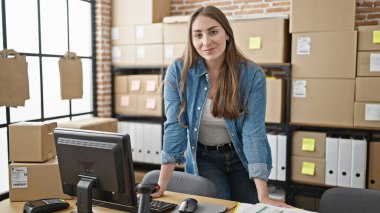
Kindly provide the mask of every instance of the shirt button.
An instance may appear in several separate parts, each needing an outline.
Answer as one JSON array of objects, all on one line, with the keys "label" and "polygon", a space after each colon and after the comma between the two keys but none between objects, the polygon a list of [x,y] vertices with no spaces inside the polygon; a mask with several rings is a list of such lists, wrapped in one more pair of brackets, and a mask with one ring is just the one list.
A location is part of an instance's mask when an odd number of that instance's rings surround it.
[{"label": "shirt button", "polygon": [[234,133],[231,133],[231,136],[234,136]]},{"label": "shirt button", "polygon": [[197,110],[200,110],[201,108],[202,107],[197,107]]},{"label": "shirt button", "polygon": [[206,87],[203,89],[207,91],[207,87]]},{"label": "shirt button", "polygon": [[194,128],[194,131],[197,131],[197,128]]},{"label": "shirt button", "polygon": [[192,148],[193,149],[195,149],[194,145]]}]

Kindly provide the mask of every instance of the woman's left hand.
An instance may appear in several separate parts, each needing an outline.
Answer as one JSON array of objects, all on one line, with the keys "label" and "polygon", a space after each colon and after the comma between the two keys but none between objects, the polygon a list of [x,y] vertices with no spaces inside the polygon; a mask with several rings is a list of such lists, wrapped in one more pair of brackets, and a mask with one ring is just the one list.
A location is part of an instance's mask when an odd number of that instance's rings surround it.
[{"label": "woman's left hand", "polygon": [[274,200],[268,197],[265,197],[267,198],[262,198],[264,199],[260,200],[260,203],[267,204],[274,206],[286,208],[296,208],[292,206],[285,203]]}]

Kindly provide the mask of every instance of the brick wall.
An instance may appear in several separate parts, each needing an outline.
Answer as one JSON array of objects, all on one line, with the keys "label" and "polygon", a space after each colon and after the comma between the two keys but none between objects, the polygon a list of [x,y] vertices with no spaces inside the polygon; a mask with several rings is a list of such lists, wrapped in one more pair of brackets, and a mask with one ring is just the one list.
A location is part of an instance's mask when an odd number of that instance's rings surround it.
[{"label": "brick wall", "polygon": [[[111,47],[110,42],[111,20],[111,0],[96,0],[96,31],[97,65],[96,70],[97,90],[97,115],[103,117],[110,117],[112,112],[111,105]],[[184,15],[191,14],[196,8],[211,4],[217,6],[224,11],[226,15],[248,15],[271,14],[289,14],[290,10],[290,0],[171,0],[171,15]],[[357,4],[356,25],[380,25],[380,0],[357,0]]]}]

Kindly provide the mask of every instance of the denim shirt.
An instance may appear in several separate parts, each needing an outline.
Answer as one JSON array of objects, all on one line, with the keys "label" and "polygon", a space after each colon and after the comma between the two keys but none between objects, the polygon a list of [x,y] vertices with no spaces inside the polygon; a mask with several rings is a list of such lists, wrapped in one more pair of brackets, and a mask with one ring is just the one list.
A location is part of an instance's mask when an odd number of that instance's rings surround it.
[{"label": "denim shirt", "polygon": [[[164,89],[164,101],[166,117],[167,119],[164,124],[163,149],[161,155],[161,164],[177,163],[182,164],[186,162],[185,167],[186,172],[199,175],[196,160],[196,152],[201,115],[207,98],[210,87],[207,69],[203,58],[200,58],[197,62],[196,66],[192,66],[188,72],[185,92],[186,108],[181,120],[187,127],[181,126],[178,122],[178,115],[180,111],[180,104],[181,96],[180,85],[183,63],[179,60],[174,61],[168,68],[166,73]],[[241,161],[249,174],[249,178],[257,177],[263,180],[267,180],[272,166],[271,152],[266,134],[265,121],[266,93],[266,82],[265,75],[262,69],[254,63],[248,62],[242,62],[238,64],[239,76],[239,92],[242,102],[247,110],[240,113],[240,117],[234,120],[224,119],[231,139],[235,149]]]}]

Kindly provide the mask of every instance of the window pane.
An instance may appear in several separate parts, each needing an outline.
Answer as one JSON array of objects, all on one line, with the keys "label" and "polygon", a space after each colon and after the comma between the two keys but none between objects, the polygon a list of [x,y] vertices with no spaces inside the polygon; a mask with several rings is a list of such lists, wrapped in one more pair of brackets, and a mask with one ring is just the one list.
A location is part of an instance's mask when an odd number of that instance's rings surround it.
[{"label": "window pane", "polygon": [[6,108],[4,107],[0,107],[0,124],[5,124],[6,122]]},{"label": "window pane", "polygon": [[66,122],[70,121],[70,119],[68,116],[67,118],[53,119],[48,121],[51,122],[57,122],[57,124]]},{"label": "window pane", "polygon": [[7,44],[7,48],[16,50],[18,52],[39,53],[38,42],[38,33],[37,4],[37,0],[6,0],[6,10]]},{"label": "window pane", "polygon": [[41,16],[41,38],[42,54],[58,54],[63,55],[68,50],[67,17],[67,7],[66,0],[40,0]]},{"label": "window pane", "polygon": [[9,180],[8,175],[8,154],[7,135],[7,128],[0,128],[0,178],[0,194],[1,194],[9,190],[8,181]]},{"label": "window pane", "polygon": [[58,62],[59,58],[42,58],[43,81],[44,113],[44,117],[46,118],[65,115],[69,115],[69,100],[61,100],[60,83],[60,78],[59,73]]},{"label": "window pane", "polygon": [[28,64],[29,91],[30,99],[25,101],[25,107],[10,108],[11,122],[15,122],[36,119],[41,119],[41,93],[40,78],[40,74],[39,57],[26,57]]},{"label": "window pane", "polygon": [[72,113],[75,114],[80,113],[89,112],[93,111],[93,91],[92,76],[93,78],[92,71],[92,60],[88,59],[82,59],[83,75],[83,98],[81,99],[73,99],[72,102]]},{"label": "window pane", "polygon": [[69,0],[69,27],[70,51],[77,53],[78,56],[92,56],[91,29],[91,4],[87,2],[75,0]]}]

